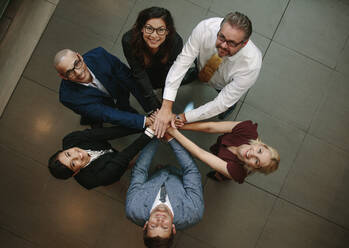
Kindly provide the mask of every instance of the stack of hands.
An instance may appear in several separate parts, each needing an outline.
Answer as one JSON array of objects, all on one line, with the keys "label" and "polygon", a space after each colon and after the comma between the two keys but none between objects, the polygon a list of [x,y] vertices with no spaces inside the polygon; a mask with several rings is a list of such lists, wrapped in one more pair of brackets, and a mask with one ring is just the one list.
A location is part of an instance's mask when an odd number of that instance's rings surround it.
[{"label": "stack of hands", "polygon": [[157,137],[158,139],[162,138],[167,141],[168,141],[173,138],[175,132],[179,129],[184,126],[185,122],[186,122],[184,114],[178,114],[178,115],[171,113],[169,115],[165,116],[165,121],[162,121],[161,116],[161,112],[158,108],[157,110],[151,113],[147,118],[146,125],[147,127],[152,129]]}]

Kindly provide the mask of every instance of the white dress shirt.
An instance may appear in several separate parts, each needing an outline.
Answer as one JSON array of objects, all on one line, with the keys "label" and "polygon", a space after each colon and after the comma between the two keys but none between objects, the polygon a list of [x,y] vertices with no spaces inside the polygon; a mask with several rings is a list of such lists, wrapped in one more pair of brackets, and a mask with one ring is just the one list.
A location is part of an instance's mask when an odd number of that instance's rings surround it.
[{"label": "white dress shirt", "polygon": [[[221,64],[208,83],[210,85],[217,90],[221,90],[215,99],[197,108],[185,113],[187,122],[192,122],[210,118],[223,112],[236,103],[240,98],[255,82],[260,72],[262,61],[262,54],[250,39],[247,44],[235,55],[228,57],[224,57]],[[205,66],[206,62],[213,54],[218,53],[215,45],[218,33],[223,18],[210,18],[200,22],[194,29],[191,35],[169,71],[166,80],[163,98],[167,100],[175,101],[178,88],[187,71],[194,61],[197,56],[198,60],[198,67],[199,71]]]},{"label": "white dress shirt", "polygon": [[161,188],[160,188],[152,206],[151,210],[150,208],[150,213],[151,213],[153,209],[157,207],[157,206],[161,204],[165,204],[170,210],[174,218],[174,213],[172,207],[172,206],[169,199],[168,194],[166,194],[165,202],[161,202],[160,199],[160,194]]}]

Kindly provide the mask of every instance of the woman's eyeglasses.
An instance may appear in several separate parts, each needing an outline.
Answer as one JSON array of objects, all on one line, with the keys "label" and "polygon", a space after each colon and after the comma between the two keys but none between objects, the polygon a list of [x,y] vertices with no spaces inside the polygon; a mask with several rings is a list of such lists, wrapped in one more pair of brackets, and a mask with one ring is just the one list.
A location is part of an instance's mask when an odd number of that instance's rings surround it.
[{"label": "woman's eyeglasses", "polygon": [[166,34],[168,31],[169,30],[164,27],[155,28],[150,25],[149,26],[148,24],[144,26],[144,29],[145,33],[150,34],[152,34],[155,30],[157,34],[161,36]]}]

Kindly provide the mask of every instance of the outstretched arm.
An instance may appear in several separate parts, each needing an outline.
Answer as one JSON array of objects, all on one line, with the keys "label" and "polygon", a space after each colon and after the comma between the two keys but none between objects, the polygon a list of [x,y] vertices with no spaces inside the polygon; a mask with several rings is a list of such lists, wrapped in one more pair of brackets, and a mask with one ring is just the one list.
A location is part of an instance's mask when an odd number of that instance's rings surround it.
[{"label": "outstretched arm", "polygon": [[87,189],[91,189],[98,186],[103,185],[109,185],[120,180],[121,176],[124,174],[128,167],[129,162],[136,156],[139,151],[143,149],[151,140],[146,134],[143,134],[130,145],[118,153],[114,152],[110,160],[107,161],[103,170],[98,171],[98,173],[87,176],[77,175],[76,180]]},{"label": "outstretched arm", "polygon": [[197,131],[209,133],[227,133],[231,132],[234,127],[241,122],[239,121],[224,121],[220,122],[199,122],[187,123],[182,126],[181,129],[186,130]]},{"label": "outstretched arm", "polygon": [[195,157],[196,157],[209,166],[220,173],[229,178],[231,178],[231,177],[227,169],[227,162],[201,148],[194,143],[182,134],[176,129],[175,129],[171,127],[169,128],[168,128],[167,132],[171,135],[185,148]]}]

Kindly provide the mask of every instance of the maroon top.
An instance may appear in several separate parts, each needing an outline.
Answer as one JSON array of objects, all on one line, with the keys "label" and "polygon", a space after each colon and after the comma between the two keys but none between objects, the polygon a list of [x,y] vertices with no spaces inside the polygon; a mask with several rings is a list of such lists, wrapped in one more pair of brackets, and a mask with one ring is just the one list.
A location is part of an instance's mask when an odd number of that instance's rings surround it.
[{"label": "maroon top", "polygon": [[247,171],[243,167],[241,162],[228,148],[229,146],[233,146],[237,147],[243,144],[248,144],[251,139],[258,139],[257,127],[257,123],[253,124],[249,119],[248,121],[243,121],[238,124],[233,128],[231,133],[226,133],[218,137],[217,143],[210,147],[211,152],[223,160],[227,162],[227,169],[232,178],[239,183],[243,183],[247,175]]}]

